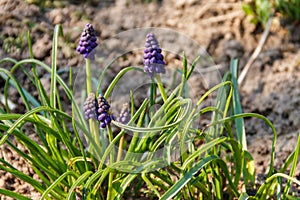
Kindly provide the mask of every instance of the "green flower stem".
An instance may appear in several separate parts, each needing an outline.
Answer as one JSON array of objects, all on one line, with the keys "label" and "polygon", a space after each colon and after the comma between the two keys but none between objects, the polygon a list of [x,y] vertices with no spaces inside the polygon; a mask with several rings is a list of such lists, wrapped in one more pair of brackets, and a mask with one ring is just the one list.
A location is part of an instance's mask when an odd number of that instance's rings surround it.
[{"label": "green flower stem", "polygon": [[[113,198],[112,192],[113,189],[112,185],[113,177],[114,176],[113,172],[110,172],[109,175],[108,185],[107,200],[109,200]],[[107,128],[109,139],[110,144],[113,140],[113,135],[111,127],[110,123],[109,125],[108,123]],[[111,166],[114,162],[114,149],[112,149],[112,151],[110,155],[110,159],[109,163]]]},{"label": "green flower stem", "polygon": [[109,200],[113,199],[112,192],[113,186],[112,188],[113,174],[114,173],[110,172],[109,175],[108,187],[107,200]]},{"label": "green flower stem", "polygon": [[125,139],[124,135],[123,135],[120,140],[119,145],[117,158],[117,162],[119,162],[121,160],[123,148],[124,146],[124,139]]},{"label": "green flower stem", "polygon": [[91,63],[90,59],[86,59],[86,78],[87,90],[87,94],[88,94],[92,93],[92,89],[91,74],[91,66],[90,62]]},{"label": "green flower stem", "polygon": [[[85,59],[86,63],[86,81],[87,97],[91,92],[92,94],[92,89],[91,72],[91,60],[89,59]],[[89,119],[89,128],[93,138],[97,146],[100,146],[99,134],[97,122],[95,120],[91,119]]]},{"label": "green flower stem", "polygon": [[[112,142],[114,138],[113,137],[113,133],[111,127],[111,126],[109,123],[107,126],[108,135],[110,144]],[[112,164],[114,160],[114,152],[112,148],[112,153],[110,159],[110,164]]]},{"label": "green flower stem", "polygon": [[[86,81],[87,97],[91,92],[92,94],[92,87],[91,78],[90,59],[86,59]],[[92,134],[92,135],[96,136],[94,134],[94,129],[93,120],[91,119],[89,119],[89,123],[90,131]]]},{"label": "green flower stem", "polygon": [[154,112],[152,108],[154,107],[151,107],[155,104],[155,100],[157,95],[157,89],[156,84],[153,79],[151,79],[150,90],[150,106],[149,106],[151,110],[150,111],[150,116],[151,118],[154,114]]},{"label": "green flower stem", "polygon": [[167,100],[167,96],[161,80],[161,77],[160,76],[156,74],[155,76],[158,86],[159,89],[163,100],[165,102]]},{"label": "green flower stem", "polygon": [[99,133],[100,135],[99,130],[99,125],[97,121],[90,119],[92,121],[91,124],[91,130],[90,130],[92,133],[93,139],[94,137],[95,142],[98,147],[101,147],[100,142]]}]

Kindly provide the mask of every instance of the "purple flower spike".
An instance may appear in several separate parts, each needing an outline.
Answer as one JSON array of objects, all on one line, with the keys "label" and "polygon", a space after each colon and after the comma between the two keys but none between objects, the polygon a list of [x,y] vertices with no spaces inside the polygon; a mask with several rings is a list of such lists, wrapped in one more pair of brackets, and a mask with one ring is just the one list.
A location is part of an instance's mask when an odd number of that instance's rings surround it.
[{"label": "purple flower spike", "polygon": [[95,31],[92,25],[88,23],[85,27],[83,31],[80,39],[79,44],[77,47],[77,51],[81,54],[84,55],[84,58],[94,59],[95,49],[98,45],[97,43],[97,39],[95,33]]},{"label": "purple flower spike", "polygon": [[96,120],[100,122],[100,128],[106,128],[107,125],[111,123],[112,120],[114,120],[114,118],[111,114],[109,110],[110,106],[106,100],[102,95],[99,95],[97,99],[95,98],[95,94],[91,93],[87,98],[85,102],[84,103],[84,109],[86,120],[92,119]]},{"label": "purple flower spike", "polygon": [[97,99],[98,107],[98,118],[97,118],[100,123],[100,128],[106,128],[107,125],[111,123],[112,119],[112,115],[111,117],[109,110],[110,106],[106,100],[102,95],[99,95]]},{"label": "purple flower spike", "polygon": [[165,64],[163,55],[161,53],[162,51],[156,38],[154,34],[153,33],[149,33],[148,35],[147,33],[144,54],[144,71],[148,73],[149,77],[151,77],[152,78],[154,74],[161,73],[165,73]]},{"label": "purple flower spike", "polygon": [[127,124],[130,120],[130,111],[128,107],[129,107],[128,103],[124,104],[121,111],[119,116],[118,121],[123,124]]},{"label": "purple flower spike", "polygon": [[97,112],[96,110],[97,104],[95,96],[95,94],[91,93],[87,98],[84,103],[84,108],[85,116],[86,120],[93,119],[97,120]]}]

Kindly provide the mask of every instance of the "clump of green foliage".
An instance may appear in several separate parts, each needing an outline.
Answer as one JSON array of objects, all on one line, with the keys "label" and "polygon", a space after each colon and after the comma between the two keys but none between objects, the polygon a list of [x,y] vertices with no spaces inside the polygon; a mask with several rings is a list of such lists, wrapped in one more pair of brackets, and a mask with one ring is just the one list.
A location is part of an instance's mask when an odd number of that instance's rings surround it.
[{"label": "clump of green foliage", "polygon": [[[11,63],[11,71],[0,67],[0,77],[5,80],[4,91],[4,107],[0,107],[0,146],[6,144],[28,163],[39,177],[39,181],[18,170],[4,158],[0,158],[0,169],[32,185],[41,195],[41,199],[121,199],[129,196],[133,198],[165,199],[264,199],[275,198],[292,199],[294,194],[290,190],[292,182],[300,185],[300,181],[294,178],[300,147],[300,134],[296,148],[285,162],[281,169],[275,170],[274,165],[276,141],[276,131],[272,123],[262,115],[242,112],[237,83],[237,60],[233,60],[229,71],[220,83],[211,88],[193,105],[191,99],[186,94],[189,79],[192,75],[199,58],[189,65],[184,55],[182,69],[176,71],[176,76],[180,76],[181,82],[172,89],[167,90],[158,76],[152,79],[147,98],[136,108],[135,97],[130,93],[130,120],[126,125],[114,120],[105,129],[94,129],[98,126],[88,126],[82,109],[75,101],[73,84],[73,72],[70,68],[69,83],[64,82],[57,72],[57,48],[59,35],[63,35],[61,26],[56,26],[54,32],[51,67],[35,58],[32,49],[30,36],[28,33],[28,41],[30,52],[30,58],[19,61],[9,58],[0,59],[0,64]],[[271,159],[265,182],[260,185],[256,184],[255,166],[253,158],[247,149],[244,117],[255,117],[264,121],[273,130],[273,141],[270,155]],[[26,108],[25,114],[12,113],[7,103],[9,86],[16,88]],[[132,72],[148,77],[140,67],[131,66],[121,70],[107,88],[103,96],[108,99],[122,77],[126,74]],[[22,69],[39,95],[37,99],[31,94],[17,81],[14,73],[18,68]],[[43,68],[51,77],[51,87],[48,95],[37,74],[37,68]],[[194,125],[195,121],[206,113],[212,113],[212,118],[207,126],[200,128]],[[23,200],[28,200],[31,198],[0,187],[0,194]],[[59,94],[59,87],[63,90],[72,106],[72,112],[63,108],[61,104],[63,100]],[[38,138],[34,140],[26,135],[23,128],[28,123],[33,125]],[[214,105],[202,107],[203,101],[214,92],[218,93]],[[106,67],[97,83],[97,94],[103,89],[102,81],[111,62]],[[19,150],[12,141],[13,138],[27,149],[28,153]],[[157,158],[154,153],[159,149],[163,150],[163,156]],[[31,65],[31,74],[23,68],[24,64]],[[124,134],[133,134],[130,140],[124,141]],[[112,135],[111,126],[119,127],[118,131]],[[162,104],[156,111],[150,108],[155,104]],[[79,132],[83,133],[84,138],[90,143],[87,147]],[[171,156],[178,151],[179,158],[174,160]],[[86,67],[88,74],[90,62],[87,58]],[[116,151],[115,147],[119,147],[120,151]],[[121,149],[128,149],[124,153]],[[290,168],[289,174],[285,173]],[[250,189],[255,193],[249,193]],[[71,124],[71,128],[66,124]]]},{"label": "clump of green foliage", "polygon": [[260,24],[264,27],[265,27],[270,17],[277,14],[293,23],[299,23],[300,17],[300,0],[253,0],[252,2],[248,3],[244,3],[242,6],[243,11],[248,15],[252,17],[251,22],[255,24],[256,25]]},{"label": "clump of green foliage", "polygon": [[2,46],[5,52],[5,53],[9,54],[13,52],[11,51],[20,52],[18,53],[22,52],[23,48],[27,43],[27,39],[26,32],[22,32],[16,37],[2,35],[0,36],[0,40],[2,40]]},{"label": "clump of green foliage", "polygon": [[254,1],[248,4],[243,4],[243,6],[242,7],[244,12],[248,15],[252,17],[251,22],[255,24],[255,25],[260,24],[265,27],[271,15],[271,11],[272,5],[270,1],[268,0],[254,0]]},{"label": "clump of green foliage", "polygon": [[300,0],[275,0],[275,4],[274,4],[277,11],[278,12],[286,19],[293,23],[299,23],[300,21]]}]

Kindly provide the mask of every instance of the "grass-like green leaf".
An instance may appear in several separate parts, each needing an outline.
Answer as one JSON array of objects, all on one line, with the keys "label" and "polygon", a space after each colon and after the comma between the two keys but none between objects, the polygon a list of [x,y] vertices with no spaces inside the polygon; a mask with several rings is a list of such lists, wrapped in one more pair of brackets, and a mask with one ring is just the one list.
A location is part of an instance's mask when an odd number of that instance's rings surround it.
[{"label": "grass-like green leaf", "polygon": [[52,49],[52,62],[51,67],[52,69],[51,74],[51,78],[50,95],[50,103],[51,107],[56,108],[56,96],[57,84],[56,86],[57,80],[57,75],[56,77],[57,71],[57,55],[58,39],[59,35],[63,35],[62,28],[62,26],[60,25],[56,25],[54,31]]},{"label": "grass-like green leaf", "polygon": [[183,113],[177,121],[171,124],[163,126],[151,127],[136,127],[125,125],[121,123],[114,121],[112,123],[121,128],[135,132],[152,132],[159,131],[163,130],[168,129],[178,124],[186,117],[189,112],[188,113],[190,106],[191,108],[191,102],[189,100],[185,100],[181,102],[183,103],[181,104],[186,104],[187,106]]},{"label": "grass-like green leaf", "polygon": [[166,200],[170,199],[176,195],[192,178],[195,174],[205,166],[214,160],[218,159],[218,157],[214,155],[212,155],[202,159],[201,161],[194,165],[194,166],[184,173],[183,177],[180,178],[174,185],[170,187],[168,191],[167,191],[161,196],[160,200]]},{"label": "grass-like green leaf", "polygon": [[255,113],[242,113],[244,114],[239,114],[221,119],[222,120],[215,121],[211,124],[208,127],[216,124],[228,122],[234,120],[238,118],[253,117],[263,120],[272,130],[273,132],[273,137],[271,155],[270,166],[269,171],[267,177],[269,177],[273,174],[274,170],[275,149],[276,145],[277,136],[277,132],[274,126],[271,121],[262,115]]},{"label": "grass-like green leaf", "polygon": [[[51,193],[55,187],[59,185],[62,181],[64,179],[69,176],[74,176],[72,177],[78,178],[78,174],[75,173],[71,171],[68,171],[64,173],[56,180],[43,192],[41,199],[42,200],[47,197],[49,193],[54,194],[52,193]],[[62,198],[66,198],[66,195],[65,197],[63,192],[59,194],[55,194],[58,195],[63,195],[63,196],[59,197]]]},{"label": "grass-like green leaf", "polygon": [[144,172],[141,176],[142,178],[151,190],[155,193],[157,197],[160,197],[160,194],[152,183],[147,177],[145,173]]},{"label": "grass-like green leaf", "polygon": [[32,95],[20,86],[20,85],[17,79],[7,70],[3,68],[0,68],[0,75],[4,80],[8,80],[10,84],[16,88],[22,99],[25,105],[27,110],[30,110],[31,108],[30,104],[28,103],[30,102],[37,106],[39,106],[39,104],[32,96]]},{"label": "grass-like green leaf", "polygon": [[124,179],[125,180],[122,180],[121,184],[117,191],[117,195],[114,198],[114,200],[118,200],[121,199],[122,196],[125,192],[130,183],[139,175],[137,174],[131,174],[127,175]]},{"label": "grass-like green leaf", "polygon": [[38,192],[42,192],[45,188],[45,186],[44,186],[36,180],[31,177],[30,176],[23,173],[16,169],[8,167],[6,167],[0,164],[0,169],[6,171],[26,182],[32,185]]},{"label": "grass-like green leaf", "polygon": [[109,99],[108,98],[116,85],[123,75],[127,73],[128,71],[135,70],[143,72],[144,71],[140,68],[131,66],[132,67],[127,67],[121,70],[116,76],[110,84],[107,89],[104,95],[103,95],[105,99]]},{"label": "grass-like green leaf", "polygon": [[[290,170],[289,176],[292,177],[294,176],[298,160],[300,152],[300,132],[298,135],[298,139],[297,144],[295,150],[293,154],[294,155],[292,166]],[[287,195],[289,192],[291,184],[291,180],[289,179],[287,182],[287,184],[284,190],[284,196],[288,196]]]},{"label": "grass-like green leaf", "polygon": [[276,186],[279,177],[284,178],[288,180],[297,184],[298,185],[300,185],[300,181],[295,178],[291,177],[288,175],[281,173],[276,173],[274,174],[268,178],[266,180],[260,187],[257,192],[255,196],[257,198],[262,198],[260,197],[264,196],[269,193],[269,191],[273,189],[272,187],[274,187],[274,183]]},{"label": "grass-like green leaf", "polygon": [[5,196],[20,200],[31,200],[31,198],[26,197],[17,193],[13,192],[9,190],[3,189],[0,188],[0,194],[5,195]]},{"label": "grass-like green leaf", "polygon": [[[232,85],[233,83],[233,94],[232,98],[233,98],[232,102],[233,108],[233,114],[235,115],[240,114],[242,113],[242,109],[240,100],[239,96],[237,80],[238,79],[237,75],[238,67],[238,63],[237,59],[233,59],[235,60],[231,60],[230,66]],[[237,118],[235,121],[237,136],[238,141],[239,141],[243,148],[243,150],[247,150],[246,134],[244,124],[243,118]]]},{"label": "grass-like green leaf", "polygon": [[189,70],[188,71],[186,78],[188,80],[192,74],[197,64],[200,59],[200,56],[198,56],[193,62]]},{"label": "grass-like green leaf", "polygon": [[221,138],[217,138],[203,145],[196,151],[187,158],[183,164],[182,167],[183,170],[187,168],[187,166],[191,165],[191,164],[195,163],[195,159],[199,157],[202,154],[218,144],[219,144],[226,141],[228,139],[225,137],[219,137]]},{"label": "grass-like green leaf", "polygon": [[82,184],[86,179],[88,179],[93,172],[92,171],[88,171],[84,173],[79,177],[78,178],[73,184],[71,188],[69,190],[68,197],[67,195],[67,200],[75,199],[74,198],[74,192],[75,188]]}]

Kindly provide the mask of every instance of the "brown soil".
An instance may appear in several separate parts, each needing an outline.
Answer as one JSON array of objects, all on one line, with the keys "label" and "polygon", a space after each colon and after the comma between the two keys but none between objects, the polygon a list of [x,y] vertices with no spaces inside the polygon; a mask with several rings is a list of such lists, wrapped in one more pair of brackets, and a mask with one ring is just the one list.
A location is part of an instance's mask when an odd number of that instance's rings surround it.
[{"label": "brown soil", "polygon": [[[241,3],[236,0],[209,0],[204,1],[190,0],[186,1],[180,0],[159,1],[155,3],[142,3],[137,0],[126,0],[94,1],[82,4],[74,4],[64,1],[58,1],[60,5],[44,9],[21,0],[0,0],[0,54],[0,59],[9,56],[18,60],[29,57],[26,35],[29,29],[33,42],[33,49],[35,57],[49,64],[51,63],[52,34],[55,24],[62,24],[65,36],[59,47],[58,64],[60,70],[82,66],[84,61],[75,51],[82,29],[87,22],[93,23],[100,41],[110,41],[105,43],[113,48],[119,45],[113,40],[108,40],[123,31],[146,27],[154,27],[169,28],[195,40],[199,45],[211,55],[215,63],[220,66],[219,71],[222,75],[228,69],[230,58],[239,58],[241,70],[257,45],[263,31],[249,22],[249,18],[245,16],[241,9]],[[279,19],[275,17],[266,44],[250,70],[240,91],[244,112],[253,112],[262,114],[273,122],[278,132],[278,140],[276,148],[276,168],[280,167],[290,153],[294,150],[300,128],[300,112],[299,108],[300,98],[300,29],[291,25],[282,27]],[[245,119],[248,145],[257,165],[257,174],[264,173],[268,170],[270,157],[272,137],[272,131],[259,119]],[[26,194],[34,199],[31,187],[0,170],[0,187]],[[29,175],[34,175],[32,169],[10,149],[3,145],[1,149],[0,157],[5,159]],[[29,85],[21,71],[17,71],[16,75],[25,88],[31,91]],[[14,104],[18,104],[18,97],[15,90],[10,90],[10,99]],[[138,58],[123,60],[123,66],[127,66],[133,63],[142,63]],[[49,77],[44,75],[44,70],[37,71],[44,84],[49,84]],[[174,54],[166,56],[168,63],[176,63]],[[193,84],[199,86],[196,90],[201,94],[200,85],[198,80]],[[20,106],[15,111],[24,113],[24,107]],[[298,165],[296,178],[300,179],[300,170]],[[0,79],[0,84],[3,85],[4,81]],[[1,86],[0,94],[4,91]],[[7,64],[4,68],[11,68]],[[175,52],[181,55],[181,51]]]}]

